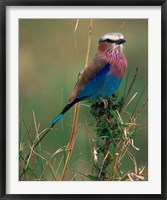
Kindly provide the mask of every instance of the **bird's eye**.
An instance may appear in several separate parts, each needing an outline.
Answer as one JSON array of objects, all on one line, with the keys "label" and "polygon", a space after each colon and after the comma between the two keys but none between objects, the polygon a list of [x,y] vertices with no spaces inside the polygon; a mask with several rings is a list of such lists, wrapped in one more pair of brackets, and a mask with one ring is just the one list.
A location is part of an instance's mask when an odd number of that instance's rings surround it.
[{"label": "bird's eye", "polygon": [[104,40],[109,43],[115,43],[116,41],[109,39]]}]

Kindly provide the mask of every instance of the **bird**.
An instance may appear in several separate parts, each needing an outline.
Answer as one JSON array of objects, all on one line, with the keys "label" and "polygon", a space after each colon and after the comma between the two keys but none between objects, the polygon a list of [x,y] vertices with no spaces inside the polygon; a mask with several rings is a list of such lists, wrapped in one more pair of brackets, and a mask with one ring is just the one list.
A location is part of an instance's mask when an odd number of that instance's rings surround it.
[{"label": "bird", "polygon": [[72,106],[79,102],[83,100],[90,99],[105,99],[111,96],[116,92],[120,85],[126,73],[127,65],[127,60],[123,50],[123,45],[126,41],[122,33],[118,32],[110,32],[100,37],[96,54],[95,54],[94,58],[83,71],[80,76],[75,85],[71,95],[67,104],[53,121],[52,121],[50,129],[43,135],[35,146],[37,146],[39,143],[45,136],[49,131],[64,115]]},{"label": "bird", "polygon": [[123,51],[123,43],[126,42],[122,33],[118,32],[112,32],[104,35],[100,37],[97,52],[93,60],[85,69],[81,74],[79,79],[75,85],[68,103],[63,109],[61,113],[54,119],[51,125],[51,129],[56,124],[73,105],[85,99],[104,99],[109,97],[113,95],[120,85],[126,72],[127,64],[127,60],[125,55]]}]

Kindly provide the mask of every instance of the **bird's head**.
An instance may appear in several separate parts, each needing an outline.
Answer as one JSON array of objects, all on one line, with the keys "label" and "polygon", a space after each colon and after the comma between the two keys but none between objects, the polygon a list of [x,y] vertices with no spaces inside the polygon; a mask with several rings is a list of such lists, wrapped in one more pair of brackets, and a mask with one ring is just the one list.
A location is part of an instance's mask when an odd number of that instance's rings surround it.
[{"label": "bird's head", "polygon": [[123,50],[123,46],[122,44],[127,41],[124,38],[123,34],[119,32],[110,32],[112,33],[108,33],[100,37],[99,42],[98,50],[102,53],[112,52],[114,51],[118,52],[122,52]]}]

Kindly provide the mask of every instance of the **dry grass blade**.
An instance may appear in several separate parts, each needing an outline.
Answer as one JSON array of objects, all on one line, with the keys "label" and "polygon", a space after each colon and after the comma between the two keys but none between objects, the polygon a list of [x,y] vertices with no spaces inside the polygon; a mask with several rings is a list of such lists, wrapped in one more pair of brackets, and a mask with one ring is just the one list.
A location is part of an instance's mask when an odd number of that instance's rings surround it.
[{"label": "dry grass blade", "polygon": [[126,105],[121,112],[124,113],[127,108],[132,101],[134,100],[138,93],[136,92],[129,101]]},{"label": "dry grass blade", "polygon": [[[38,141],[39,145],[38,144],[39,150],[39,152],[42,156],[42,151],[41,144],[39,140],[40,140],[38,136],[39,135],[38,131],[39,132],[40,125],[39,123],[37,127],[37,124],[36,117],[34,112],[32,111],[33,112],[34,124],[36,133],[36,137]],[[42,171],[44,166],[43,160],[38,159],[39,164],[40,163],[41,167]]]},{"label": "dry grass blade", "polygon": [[[90,132],[87,120],[85,115],[84,114],[86,128],[88,130],[86,132],[88,137],[90,149],[91,157],[92,162],[94,159],[93,147],[92,144],[90,136]],[[93,174],[93,171],[92,172]]]},{"label": "dry grass blade", "polygon": [[[80,103],[78,103],[75,105],[74,114],[74,118],[73,122],[72,129],[70,136],[70,138],[68,146],[68,150],[66,159],[62,174],[61,179],[62,180],[64,180],[67,168],[70,161],[71,156],[75,141],[77,130],[77,124],[79,111],[80,105]],[[90,26],[88,42],[88,46],[86,58],[85,67],[88,65],[88,61],[90,49],[91,40],[92,28],[92,18],[90,21]],[[76,23],[76,30],[78,25]]]},{"label": "dry grass blade", "polygon": [[134,155],[132,155],[132,152],[131,154],[128,150],[127,152],[130,158],[133,162],[135,170],[136,175],[138,170],[137,169],[137,164],[136,159]]},{"label": "dry grass blade", "polygon": [[90,49],[91,43],[92,29],[93,25],[93,21],[91,18],[90,20],[89,32],[88,41],[87,52],[86,56],[85,67],[86,68],[88,64]]},{"label": "dry grass blade", "polygon": [[64,157],[63,155],[60,161],[56,171],[55,176],[57,176],[59,170],[61,165],[64,158]]},{"label": "dry grass blade", "polygon": [[[26,166],[24,171],[26,171],[27,168],[29,164],[30,160],[31,157],[33,152],[34,146],[33,144],[29,155],[28,154],[28,158]],[[29,141],[28,144],[30,147]]]},{"label": "dry grass blade", "polygon": [[39,178],[39,181],[41,181],[42,177],[43,177],[46,170],[48,166],[48,162],[46,162],[43,170]]},{"label": "dry grass blade", "polygon": [[[76,170],[72,169],[72,171],[77,173],[83,176],[84,177],[88,178],[88,179],[92,180],[89,176],[83,173]],[[83,180],[82,179],[82,181],[83,181]]]},{"label": "dry grass blade", "polygon": [[120,30],[126,25],[126,21],[123,21],[121,25],[120,26],[119,30]]},{"label": "dry grass blade", "polygon": [[45,132],[35,145],[36,148],[39,144],[47,134],[51,129],[52,131],[52,128],[45,129],[46,132]]},{"label": "dry grass blade", "polygon": [[76,104],[74,113],[74,117],[72,129],[70,136],[70,138],[67,148],[67,155],[65,163],[62,174],[61,179],[62,180],[64,180],[66,172],[71,156],[72,152],[75,142],[76,134],[78,129],[77,128],[78,117],[79,111],[79,104],[80,103]]},{"label": "dry grass blade", "polygon": [[148,98],[144,101],[146,102],[142,102],[144,103],[140,106],[142,107],[138,107],[140,108],[138,109],[136,115],[134,117],[136,118],[140,113],[143,108],[148,102]]},{"label": "dry grass blade", "polygon": [[120,152],[119,161],[117,162],[120,162],[123,158],[127,152],[129,148],[130,144],[130,139],[128,142],[124,143],[123,147]]},{"label": "dry grass blade", "polygon": [[100,171],[100,173],[98,174],[98,178],[99,180],[103,169],[103,167],[104,165],[106,160],[107,160],[108,157],[110,152],[108,151],[103,160],[102,165]]},{"label": "dry grass blade", "polygon": [[86,165],[86,166],[90,166],[90,167],[94,168],[95,171],[96,169],[96,167],[92,165],[92,164],[87,161],[83,160],[79,160],[79,162]]},{"label": "dry grass blade", "polygon": [[134,145],[134,140],[132,139],[129,141],[131,142],[131,146],[138,151],[141,150],[139,148]]},{"label": "dry grass blade", "polygon": [[118,157],[119,159],[119,155],[117,152],[114,157],[114,161],[110,174],[108,178],[108,180],[114,180],[114,178],[117,173],[117,169],[116,168],[118,164],[118,159],[119,161]]},{"label": "dry grass blade", "polygon": [[[21,178],[25,173],[27,169],[27,168],[29,165],[30,160],[32,155],[34,151],[33,151],[36,146],[36,144],[35,144],[38,139],[38,142],[39,142],[38,138],[44,133],[42,132],[44,132],[48,129],[44,129],[44,130],[40,132],[34,140],[34,141],[30,149],[30,152],[26,157],[24,161],[26,164],[25,168],[23,172],[19,178]],[[30,143],[28,140],[28,145],[30,148]]]},{"label": "dry grass blade", "polygon": [[132,171],[129,171],[125,173],[119,180],[119,181],[123,181],[127,179],[128,178],[128,174]]},{"label": "dry grass blade", "polygon": [[[35,138],[32,146],[33,146],[33,150],[38,145],[43,138],[43,137],[45,134],[39,140],[38,139],[45,132],[46,134],[50,129],[45,129],[43,131],[38,134],[38,136]],[[30,153],[26,156],[25,161],[28,159],[29,160],[31,156],[32,152],[31,150]],[[36,141],[38,142],[36,143]],[[27,161],[27,162],[29,162]],[[46,132],[45,131],[46,131]],[[37,140],[38,140],[38,141]]]},{"label": "dry grass blade", "polygon": [[[50,165],[50,161],[45,158],[41,155],[36,152],[33,147],[32,145],[32,147],[30,146],[29,146],[32,152],[37,156],[38,156],[46,162],[46,163],[45,167],[49,166],[49,168],[54,179],[56,182],[56,177],[54,175],[54,170],[51,164]],[[41,176],[43,173],[42,171],[42,173]],[[46,170],[45,168],[44,170]]]},{"label": "dry grass blade", "polygon": [[54,157],[55,155],[65,150],[65,146],[63,147],[62,147],[57,150],[56,151],[56,152],[52,154],[50,158]]},{"label": "dry grass blade", "polygon": [[77,19],[74,30],[74,42],[77,54],[79,54],[79,53],[76,40],[76,32],[78,27],[79,21],[79,19]]},{"label": "dry grass blade", "polygon": [[35,115],[34,111],[32,111],[33,114],[34,124],[36,132],[36,136],[38,137],[38,129]]},{"label": "dry grass blade", "polygon": [[132,81],[129,88],[127,93],[124,99],[122,107],[123,107],[123,106],[125,103],[128,97],[135,82],[138,72],[138,68],[136,68],[136,72]]}]

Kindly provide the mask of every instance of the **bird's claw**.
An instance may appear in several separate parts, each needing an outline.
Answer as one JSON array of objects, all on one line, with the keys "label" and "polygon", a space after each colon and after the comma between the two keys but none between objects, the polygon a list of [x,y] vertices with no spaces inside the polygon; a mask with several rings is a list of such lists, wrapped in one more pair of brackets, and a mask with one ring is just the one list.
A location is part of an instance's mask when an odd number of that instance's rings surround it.
[{"label": "bird's claw", "polygon": [[109,99],[111,103],[112,106],[116,104],[115,101],[115,97],[111,96]]},{"label": "bird's claw", "polygon": [[100,101],[104,104],[104,109],[108,108],[108,100],[104,99],[100,97]]}]

